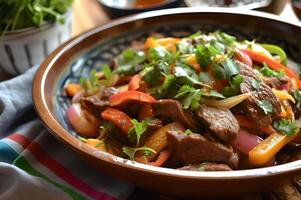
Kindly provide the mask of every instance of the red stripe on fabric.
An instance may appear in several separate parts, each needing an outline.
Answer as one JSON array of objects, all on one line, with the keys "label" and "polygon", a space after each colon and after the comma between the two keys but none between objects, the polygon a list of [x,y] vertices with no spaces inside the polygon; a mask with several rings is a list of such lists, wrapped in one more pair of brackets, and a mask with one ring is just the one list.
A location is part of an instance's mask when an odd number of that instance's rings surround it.
[{"label": "red stripe on fabric", "polygon": [[13,134],[7,137],[10,139],[16,142],[21,145],[24,149],[29,145],[30,145],[31,142],[26,138],[25,137],[20,135],[16,133]]},{"label": "red stripe on fabric", "polygon": [[[58,162],[54,160],[46,154],[46,152],[42,149],[38,143],[34,142],[30,142],[28,139],[21,135],[17,134],[13,134],[12,137],[8,137],[12,140],[18,143],[23,146],[24,148],[27,147],[27,148],[36,158],[36,159],[50,170],[52,171],[62,179],[74,187],[86,194],[94,199],[105,200],[115,200],[115,198],[105,193],[96,190],[80,180],[74,176],[63,166]],[[26,145],[24,144],[28,144],[24,147],[23,145]]]}]

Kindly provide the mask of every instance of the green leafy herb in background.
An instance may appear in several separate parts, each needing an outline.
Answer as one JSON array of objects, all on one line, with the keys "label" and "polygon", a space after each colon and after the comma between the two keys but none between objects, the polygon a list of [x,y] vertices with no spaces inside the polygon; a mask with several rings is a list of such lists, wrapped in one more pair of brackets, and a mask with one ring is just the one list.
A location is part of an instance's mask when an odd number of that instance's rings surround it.
[{"label": "green leafy herb in background", "polygon": [[25,28],[34,26],[38,27],[47,22],[52,22],[57,21],[63,24],[64,20],[63,15],[71,6],[73,0],[0,0],[0,30],[2,33],[2,37],[8,31],[13,31],[13,30]]}]

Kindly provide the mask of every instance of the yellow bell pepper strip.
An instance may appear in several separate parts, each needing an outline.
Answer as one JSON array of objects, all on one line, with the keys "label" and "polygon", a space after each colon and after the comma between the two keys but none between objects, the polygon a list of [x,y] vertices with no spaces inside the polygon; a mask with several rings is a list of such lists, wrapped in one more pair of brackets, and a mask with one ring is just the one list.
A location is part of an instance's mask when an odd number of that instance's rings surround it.
[{"label": "yellow bell pepper strip", "polygon": [[117,109],[113,108],[106,108],[101,114],[102,119],[110,121],[122,131],[126,136],[128,135],[128,131],[133,127],[131,120],[132,119],[123,112]]},{"label": "yellow bell pepper strip", "polygon": [[86,139],[85,143],[101,151],[106,152],[110,154],[116,155],[115,154],[115,152],[114,152],[109,144],[105,144],[105,142],[101,140],[97,139]]},{"label": "yellow bell pepper strip", "polygon": [[143,146],[152,149],[156,152],[156,154],[152,153],[149,155],[144,155],[140,152],[137,153],[135,157],[135,160],[143,163],[152,161],[161,151],[167,147],[167,131],[173,130],[178,131],[183,131],[185,130],[183,126],[179,123],[177,122],[173,122],[162,127],[155,132],[148,138]]},{"label": "yellow bell pepper strip", "polygon": [[283,65],[279,62],[275,61],[274,59],[267,56],[261,53],[259,53],[250,49],[239,49],[242,51],[248,54],[253,61],[261,63],[266,63],[267,66],[274,70],[279,70],[283,69],[287,76],[288,76],[296,81],[297,83],[298,88],[301,89],[301,82],[297,74]]},{"label": "yellow bell pepper strip", "polygon": [[176,51],[176,44],[182,39],[169,37],[164,38],[156,39],[152,37],[148,37],[150,38],[147,38],[144,45],[144,49],[146,49],[158,47],[163,47],[167,50],[174,52]]},{"label": "yellow bell pepper strip", "polygon": [[116,106],[120,105],[129,101],[134,101],[146,103],[152,103],[156,101],[153,97],[145,93],[137,91],[127,91],[123,92],[120,92],[116,94],[111,96],[109,99],[110,106]]},{"label": "yellow bell pepper strip", "polygon": [[278,90],[274,88],[272,88],[272,90],[275,96],[280,100],[287,100],[287,99],[294,103],[295,103],[295,99],[285,90]]},{"label": "yellow bell pepper strip", "polygon": [[65,91],[67,95],[67,96],[72,97],[83,88],[81,86],[80,84],[70,83],[65,87]]},{"label": "yellow bell pepper strip", "polygon": [[249,159],[250,163],[257,166],[262,165],[266,163],[274,157],[276,153],[277,153],[287,144],[295,138],[296,136],[289,137],[287,135],[276,132],[275,132],[269,136],[256,146],[250,151],[249,152]]},{"label": "yellow bell pepper strip", "polygon": [[201,68],[198,62],[197,61],[196,56],[193,54],[189,56],[185,59],[185,61],[187,64],[192,66],[197,73],[200,73],[201,69]]}]

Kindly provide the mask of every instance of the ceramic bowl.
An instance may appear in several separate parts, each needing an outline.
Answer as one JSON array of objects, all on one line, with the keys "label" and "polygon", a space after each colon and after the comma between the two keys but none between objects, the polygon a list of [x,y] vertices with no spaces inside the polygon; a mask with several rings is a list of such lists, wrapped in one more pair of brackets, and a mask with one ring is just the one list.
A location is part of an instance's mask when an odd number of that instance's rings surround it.
[{"label": "ceramic bowl", "polygon": [[300,20],[301,18],[301,1],[299,0],[292,0],[292,3],[293,9],[295,13],[298,17]]},{"label": "ceramic bowl", "polygon": [[149,166],[124,159],[99,151],[81,142],[65,120],[64,114],[70,103],[64,92],[64,86],[70,82],[77,82],[81,76],[87,75],[90,69],[99,69],[105,63],[129,46],[132,40],[143,40],[152,32],[158,32],[170,36],[184,36],[199,30],[206,31],[220,30],[236,36],[240,39],[256,40],[260,42],[273,43],[277,44],[284,48],[291,60],[301,63],[301,51],[300,47],[301,37],[301,24],[292,24],[279,20],[276,16],[254,11],[246,11],[240,12],[227,9],[221,9],[179,8],[145,13],[114,21],[108,24],[78,36],[59,48],[46,59],[35,76],[33,87],[33,98],[35,107],[39,116],[51,133],[91,163],[102,171],[116,177],[132,182],[137,185],[163,193],[186,196],[220,197],[262,192],[271,189],[289,181],[293,177],[301,173],[301,160],[277,166],[256,169],[225,172],[195,172]]},{"label": "ceramic bowl", "polygon": [[[143,7],[139,7],[135,6],[135,0],[98,0],[99,3],[104,10],[109,16],[111,18],[115,18],[124,16],[137,13],[154,10],[162,9],[173,8],[177,7],[183,3],[183,0],[162,0],[162,2],[156,4]],[[152,1],[141,0],[141,2],[148,3]],[[161,2],[157,0],[152,2]]]}]

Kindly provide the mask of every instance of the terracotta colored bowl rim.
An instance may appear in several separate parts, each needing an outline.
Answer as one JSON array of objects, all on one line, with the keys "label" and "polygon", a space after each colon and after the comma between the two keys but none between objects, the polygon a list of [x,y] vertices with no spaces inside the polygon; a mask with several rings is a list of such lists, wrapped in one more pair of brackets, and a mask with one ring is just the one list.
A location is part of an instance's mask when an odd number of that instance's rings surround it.
[{"label": "terracotta colored bowl rim", "polygon": [[59,124],[51,113],[47,104],[45,97],[45,86],[47,82],[47,77],[51,68],[60,58],[63,54],[72,48],[80,44],[82,40],[94,34],[102,31],[106,29],[130,22],[138,20],[166,15],[177,15],[183,13],[217,13],[234,14],[250,16],[272,20],[278,23],[286,23],[301,29],[301,23],[294,23],[287,22],[274,15],[255,11],[245,11],[239,12],[235,10],[227,8],[201,9],[203,8],[177,8],[175,9],[168,9],[164,10],[147,12],[116,20],[110,23],[87,32],[72,39],[54,51],[43,63],[37,72],[33,84],[33,100],[35,108],[39,116],[52,134],[56,136],[71,148],[84,154],[87,156],[96,158],[108,164],[115,165],[142,173],[147,173],[150,175],[157,175],[185,179],[203,180],[208,179],[249,179],[261,177],[266,177],[291,173],[301,172],[301,160],[296,161],[285,164],[269,167],[254,169],[230,171],[231,172],[203,172],[187,171],[150,166],[142,164],[118,157],[99,151],[96,152],[95,149],[81,142],[73,136]]}]

